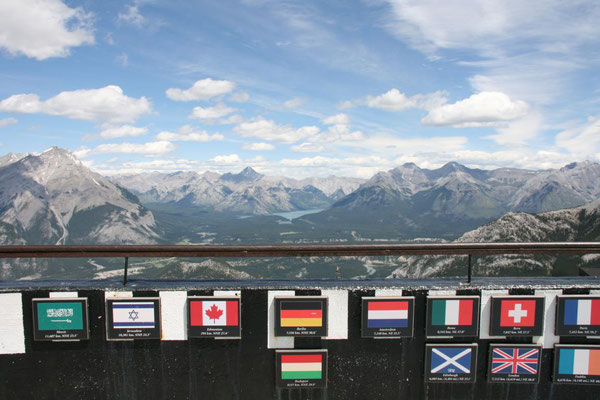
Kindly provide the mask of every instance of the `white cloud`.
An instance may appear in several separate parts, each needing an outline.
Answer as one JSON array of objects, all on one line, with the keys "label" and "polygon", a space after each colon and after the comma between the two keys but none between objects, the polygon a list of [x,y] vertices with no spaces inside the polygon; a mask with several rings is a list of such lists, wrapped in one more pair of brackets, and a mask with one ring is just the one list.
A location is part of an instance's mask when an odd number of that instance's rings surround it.
[{"label": "white cloud", "polygon": [[140,13],[138,5],[134,3],[134,5],[125,5],[125,11],[118,14],[118,21],[128,23],[134,25],[138,27],[142,26],[146,21],[146,18]]},{"label": "white cloud", "polygon": [[0,128],[7,126],[11,124],[14,124],[18,122],[17,119],[13,118],[6,118],[4,119],[0,119]]},{"label": "white cloud", "polygon": [[99,135],[102,138],[106,139],[110,139],[122,137],[134,137],[141,136],[147,134],[148,130],[146,127],[137,127],[129,125],[122,125],[124,126],[112,127],[108,127],[102,130]]},{"label": "white cloud", "polygon": [[250,97],[248,93],[246,92],[238,92],[233,94],[229,97],[229,101],[240,103],[244,103],[249,101]]},{"label": "white cloud", "polygon": [[127,67],[129,64],[129,59],[127,54],[126,53],[122,53],[116,57],[116,61],[124,67]]},{"label": "white cloud", "polygon": [[399,112],[414,108],[423,109],[428,110],[440,106],[446,102],[446,92],[442,91],[426,94],[417,94],[412,96],[408,96],[394,87],[387,92],[377,96],[368,96],[362,99],[342,102],[338,107],[342,109],[364,105],[371,108],[375,108],[391,112]]},{"label": "white cloud", "polygon": [[161,141],[179,141],[202,142],[220,141],[224,140],[224,136],[220,134],[210,134],[205,131],[198,131],[192,126],[188,125],[184,125],[178,129],[178,133],[176,133],[165,131],[160,132],[156,137],[156,140]]},{"label": "white cloud", "polygon": [[214,119],[223,117],[228,115],[238,110],[221,103],[220,103],[213,107],[194,107],[193,111],[189,118],[196,119]]},{"label": "white cloud", "polygon": [[242,116],[238,114],[236,114],[230,116],[226,118],[218,119],[220,120],[214,121],[218,124],[224,125],[235,124],[239,124],[247,120]]},{"label": "white cloud", "polygon": [[136,154],[153,156],[160,155],[171,152],[175,149],[175,145],[167,141],[157,141],[140,144],[127,143],[113,144],[102,144],[94,148],[90,153],[97,154]]},{"label": "white cloud", "polygon": [[425,125],[465,127],[466,126],[482,126],[500,121],[509,121],[524,116],[529,110],[528,104],[523,101],[512,101],[506,94],[499,92],[483,92],[472,95],[468,98],[452,104],[447,104],[430,110],[428,115],[420,121]]},{"label": "white cloud", "polygon": [[267,120],[262,117],[257,117],[250,121],[241,123],[233,129],[239,136],[247,138],[250,137],[258,138],[263,140],[281,142],[279,143],[291,144],[304,139],[317,135],[320,131],[318,127],[314,126],[306,126],[296,129],[286,125],[279,125],[271,120]]},{"label": "white cloud", "polygon": [[0,4],[0,47],[5,49],[9,54],[16,55],[22,54],[28,57],[43,60],[53,57],[65,57],[69,55],[72,47],[95,43],[93,31],[90,25],[92,15],[84,12],[82,8],[70,8],[59,0],[46,0],[42,1],[30,0],[2,0]]},{"label": "white cloud", "polygon": [[519,146],[524,145],[529,141],[537,137],[542,128],[543,122],[543,117],[541,113],[534,111],[522,117],[506,123],[505,126],[498,126],[496,134],[485,137],[493,140],[500,145],[507,146]]},{"label": "white cloud", "polygon": [[600,155],[600,119],[591,116],[585,124],[565,130],[556,135],[555,141],[557,146],[560,148],[566,149],[570,152],[584,158],[598,158]]},{"label": "white cloud", "polygon": [[166,96],[175,101],[191,101],[208,100],[214,97],[229,93],[235,89],[236,85],[234,82],[223,80],[214,80],[207,78],[196,82],[188,89],[170,88],[166,90]]},{"label": "white cloud", "polygon": [[284,102],[283,104],[283,108],[286,109],[294,109],[299,107],[306,103],[306,99],[296,97],[291,99]]},{"label": "white cloud", "polygon": [[308,142],[305,142],[295,146],[292,146],[292,151],[302,153],[316,153],[321,152],[325,150],[324,146],[320,144]]},{"label": "white cloud", "polygon": [[124,95],[122,89],[118,86],[110,85],[99,89],[79,90],[62,92],[47,100],[41,102],[37,94],[22,94],[14,95],[0,102],[0,111],[22,113],[41,113],[65,117],[78,120],[101,121],[116,123],[133,122],[143,115],[151,112],[151,104],[144,96],[138,99]]},{"label": "white cloud", "polygon": [[322,120],[323,123],[329,125],[346,125],[350,124],[350,119],[348,115],[346,114],[341,113],[331,116],[327,117],[323,119]]},{"label": "white cloud", "polygon": [[574,0],[568,3],[561,0],[528,1],[512,0],[499,1],[481,0],[449,0],[442,2],[435,0],[386,0],[391,10],[386,10],[387,28],[400,39],[432,58],[440,58],[446,56],[451,60],[457,58],[449,50],[459,50],[465,59],[476,60],[465,64],[478,68],[477,76],[473,77],[471,83],[476,91],[500,91],[531,103],[548,104],[562,97],[563,91],[572,88],[574,76],[572,72],[582,68],[597,68],[597,58],[589,56],[590,46],[595,46],[600,33],[600,7],[592,0]]},{"label": "white cloud", "polygon": [[276,147],[271,144],[262,142],[260,143],[244,143],[243,145],[243,149],[253,151],[270,151],[276,149],[274,148]]},{"label": "white cloud", "polygon": [[212,158],[208,161],[214,162],[212,163],[227,165],[233,164],[237,165],[241,162],[241,158],[236,154],[232,154],[228,155],[219,155]]}]

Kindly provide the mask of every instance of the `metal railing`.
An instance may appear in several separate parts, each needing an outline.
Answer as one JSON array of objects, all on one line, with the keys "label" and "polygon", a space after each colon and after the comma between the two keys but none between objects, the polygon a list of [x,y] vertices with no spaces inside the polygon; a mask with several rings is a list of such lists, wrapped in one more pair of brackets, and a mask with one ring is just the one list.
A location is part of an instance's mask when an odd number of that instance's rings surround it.
[{"label": "metal railing", "polygon": [[120,257],[125,259],[123,284],[127,286],[129,257],[159,257],[216,258],[227,257],[231,258],[260,257],[309,257],[378,256],[421,255],[468,255],[466,284],[470,284],[472,276],[472,255],[536,254],[587,254],[600,253],[600,242],[567,242],[527,243],[454,243],[432,244],[393,244],[339,245],[250,245],[246,246],[228,245],[70,245],[63,246],[45,245],[23,246],[0,246],[0,258],[97,258]]}]

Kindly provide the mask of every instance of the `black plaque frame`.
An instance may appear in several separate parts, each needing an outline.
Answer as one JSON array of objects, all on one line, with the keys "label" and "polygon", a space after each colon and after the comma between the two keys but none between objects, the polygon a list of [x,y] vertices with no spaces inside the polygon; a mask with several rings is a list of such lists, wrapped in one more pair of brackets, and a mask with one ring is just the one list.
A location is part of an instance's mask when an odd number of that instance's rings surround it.
[{"label": "black plaque frame", "polygon": [[[72,341],[89,340],[89,324],[88,299],[79,297],[73,298],[61,298],[36,298],[32,299],[33,322],[33,337],[34,341]],[[82,315],[83,329],[45,330],[41,330],[39,327],[38,310],[37,303],[81,303]]]},{"label": "black plaque frame", "polygon": [[[327,361],[328,351],[325,349],[321,349],[317,350],[276,350],[276,386],[280,388],[291,389],[305,388],[312,389],[319,389],[326,388],[328,379],[327,370]],[[316,354],[322,354],[323,356],[321,361],[322,375],[322,379],[312,379],[300,380],[302,379],[286,380],[282,380],[282,355],[313,355]]]},{"label": "black plaque frame", "polygon": [[[490,331],[490,336],[542,336],[544,328],[545,298],[542,296],[526,296],[516,295],[514,296],[508,295],[506,296],[492,296],[490,300],[491,304]],[[502,300],[536,300],[535,309],[534,326],[530,327],[508,326],[504,327],[500,325],[501,319],[501,308]]]},{"label": "black plaque frame", "polygon": [[[160,298],[129,297],[131,298],[110,298],[106,299],[105,313],[106,325],[106,335],[108,341],[137,340],[156,339],[161,339],[161,323]],[[114,328],[113,323],[112,305],[116,303],[135,303],[138,302],[154,302],[154,314],[155,326],[152,328]]]},{"label": "black plaque frame", "polygon": [[[188,337],[193,338],[216,338],[241,339],[241,301],[240,297],[232,296],[223,297],[219,296],[189,296],[187,299],[187,313]],[[237,302],[238,318],[238,326],[215,326],[211,327],[205,326],[192,326],[191,321],[191,303],[197,301],[233,301]]]},{"label": "black plaque frame", "polygon": [[[425,365],[425,383],[474,383],[476,379],[477,354],[478,344],[471,343],[469,344],[426,344]],[[471,348],[471,361],[469,373],[452,373],[448,372],[442,373],[435,373],[431,372],[432,357],[434,348]]]},{"label": "black plaque frame", "polygon": [[554,348],[554,357],[553,380],[555,383],[562,384],[564,383],[569,384],[591,384],[595,385],[600,384],[600,375],[583,375],[561,374],[559,373],[559,369],[561,353],[558,349],[581,349],[600,350],[600,345],[564,345],[556,344]]},{"label": "black plaque frame", "polygon": [[[477,337],[479,332],[480,296],[427,296],[426,337]],[[472,324],[463,326],[457,325],[432,325],[432,304],[433,300],[473,300],[472,319]]]},{"label": "black plaque frame", "polygon": [[[285,336],[290,336],[294,337],[298,336],[309,337],[326,337],[328,333],[328,296],[279,296],[274,298],[274,318],[275,326],[274,333],[276,337]],[[319,327],[304,327],[300,326],[296,327],[281,327],[281,308],[283,302],[288,302],[297,303],[296,307],[301,307],[301,303],[314,302],[321,302],[322,318],[322,325]]]},{"label": "black plaque frame", "polygon": [[[415,297],[411,296],[407,296],[403,297],[362,297],[362,324],[361,335],[365,338],[391,338],[412,337],[414,334],[414,307]],[[369,328],[368,325],[368,304],[371,302],[391,302],[394,301],[404,301],[408,302],[408,310],[407,327],[395,327],[391,328],[387,327]]]},{"label": "black plaque frame", "polygon": [[[524,344],[505,344],[497,343],[495,344],[490,344],[488,362],[488,382],[497,383],[539,383],[540,370],[542,354],[542,345]],[[493,355],[493,350],[497,348],[508,348],[530,349],[533,350],[538,348],[537,359],[536,374],[514,373],[492,373]]]},{"label": "black plaque frame", "polygon": [[600,300],[600,296],[596,295],[564,295],[560,296],[557,296],[556,306],[555,333],[558,336],[600,336],[600,325],[568,325],[564,323],[565,301],[568,300]]}]

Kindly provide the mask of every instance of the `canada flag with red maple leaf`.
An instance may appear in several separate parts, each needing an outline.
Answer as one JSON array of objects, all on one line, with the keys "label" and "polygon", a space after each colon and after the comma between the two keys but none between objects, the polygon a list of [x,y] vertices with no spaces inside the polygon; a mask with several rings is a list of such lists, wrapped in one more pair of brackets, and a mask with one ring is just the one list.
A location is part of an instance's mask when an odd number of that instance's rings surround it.
[{"label": "canada flag with red maple leaf", "polygon": [[199,301],[194,301],[190,302],[190,320],[191,326],[239,326],[239,311],[238,306],[239,302],[235,301],[217,300],[213,301],[209,300],[203,300]]}]

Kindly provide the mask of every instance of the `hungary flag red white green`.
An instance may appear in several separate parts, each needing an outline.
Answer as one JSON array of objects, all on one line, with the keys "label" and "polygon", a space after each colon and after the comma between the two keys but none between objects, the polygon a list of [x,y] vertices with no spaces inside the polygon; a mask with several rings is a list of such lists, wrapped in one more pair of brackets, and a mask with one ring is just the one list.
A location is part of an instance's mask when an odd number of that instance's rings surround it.
[{"label": "hungary flag red white green", "polygon": [[190,320],[191,326],[235,326],[239,325],[239,318],[238,301],[232,301],[218,300],[214,301],[210,300],[204,300],[200,301],[190,301],[189,305],[190,309]]},{"label": "hungary flag red white green", "polygon": [[470,299],[461,300],[459,299],[434,299],[431,301],[432,311],[432,325],[445,325],[449,326],[456,325],[473,325],[473,314],[474,300]]},{"label": "hungary flag red white green", "polygon": [[322,354],[285,354],[281,356],[281,379],[284,380],[311,379],[322,379]]}]

